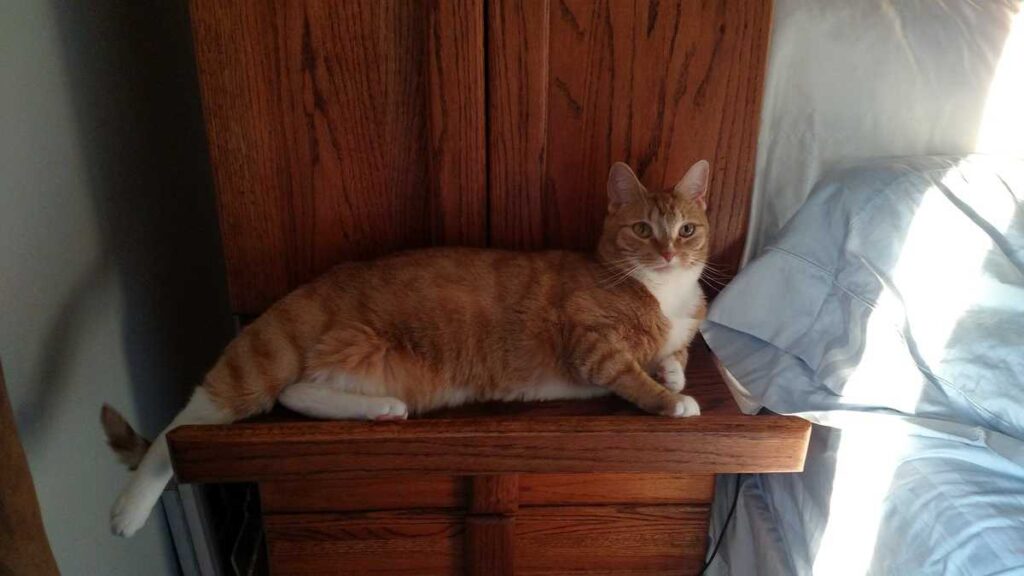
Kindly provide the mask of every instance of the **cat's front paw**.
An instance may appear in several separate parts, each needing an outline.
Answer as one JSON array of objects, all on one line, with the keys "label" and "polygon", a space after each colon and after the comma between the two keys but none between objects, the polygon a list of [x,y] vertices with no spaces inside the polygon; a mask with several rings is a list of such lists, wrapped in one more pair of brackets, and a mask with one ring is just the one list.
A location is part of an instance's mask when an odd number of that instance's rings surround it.
[{"label": "cat's front paw", "polygon": [[395,398],[383,398],[376,408],[376,413],[372,415],[373,419],[379,421],[384,421],[407,420],[409,412],[407,405],[403,402]]},{"label": "cat's front paw", "polygon": [[686,381],[683,366],[674,356],[670,356],[662,361],[656,374],[655,379],[671,391],[677,393],[683,391],[686,385]]},{"label": "cat's front paw", "polygon": [[673,411],[669,416],[678,417],[682,417],[699,416],[701,412],[698,404],[694,398],[686,395],[680,395],[674,406]]}]

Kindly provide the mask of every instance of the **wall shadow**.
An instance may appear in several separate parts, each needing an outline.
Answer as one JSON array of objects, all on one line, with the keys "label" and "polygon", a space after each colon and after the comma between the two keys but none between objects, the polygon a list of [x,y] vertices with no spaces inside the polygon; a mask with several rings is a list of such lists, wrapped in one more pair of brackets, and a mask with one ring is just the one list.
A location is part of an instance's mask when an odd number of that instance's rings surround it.
[{"label": "wall shadow", "polygon": [[[51,5],[59,28],[76,125],[87,166],[88,184],[101,231],[102,250],[115,276],[125,303],[121,329],[133,394],[142,430],[151,434],[164,426],[234,332],[227,296],[214,199],[188,21],[187,3],[173,2],[100,0],[86,3],[53,1]],[[72,294],[49,339],[59,345],[49,346],[39,366],[59,365],[66,350],[58,344],[67,332],[75,329],[76,311],[88,306],[91,291],[84,287]],[[60,373],[42,373],[40,396],[59,395],[66,386]]]}]

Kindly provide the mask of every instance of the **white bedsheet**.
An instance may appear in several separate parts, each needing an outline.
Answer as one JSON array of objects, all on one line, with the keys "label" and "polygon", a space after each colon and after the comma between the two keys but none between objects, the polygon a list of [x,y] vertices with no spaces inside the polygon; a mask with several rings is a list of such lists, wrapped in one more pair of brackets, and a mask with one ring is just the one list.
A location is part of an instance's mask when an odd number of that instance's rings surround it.
[{"label": "white bedsheet", "polygon": [[827,171],[873,158],[935,154],[996,153],[1024,155],[1024,43],[1024,17],[1014,18],[1021,8],[1020,0],[776,0],[758,149],[747,257],[755,255],[800,207],[815,182]]}]

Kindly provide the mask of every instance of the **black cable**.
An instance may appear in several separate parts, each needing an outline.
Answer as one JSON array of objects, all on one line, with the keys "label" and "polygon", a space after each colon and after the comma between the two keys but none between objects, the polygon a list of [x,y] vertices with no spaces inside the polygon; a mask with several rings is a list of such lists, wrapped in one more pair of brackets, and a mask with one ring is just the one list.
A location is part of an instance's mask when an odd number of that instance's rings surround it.
[{"label": "black cable", "polygon": [[703,566],[697,576],[703,576],[708,568],[716,557],[723,540],[726,531],[733,517],[737,505],[740,488],[740,478],[738,474],[736,478],[734,494],[731,506],[723,525],[716,540],[715,546],[710,556]]}]

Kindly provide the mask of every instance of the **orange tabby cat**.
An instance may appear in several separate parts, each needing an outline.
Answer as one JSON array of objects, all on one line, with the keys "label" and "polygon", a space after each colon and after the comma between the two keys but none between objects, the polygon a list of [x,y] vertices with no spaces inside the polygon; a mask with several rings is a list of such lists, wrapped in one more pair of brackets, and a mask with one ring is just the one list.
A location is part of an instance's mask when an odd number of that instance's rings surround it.
[{"label": "orange tabby cat", "polygon": [[[694,165],[673,189],[649,193],[625,164],[615,163],[608,178],[609,208],[595,254],[556,251],[524,253],[472,249],[440,248],[401,253],[369,262],[345,263],[280,300],[234,339],[168,429],[184,424],[224,424],[269,410],[276,401],[306,416],[330,419],[405,419],[409,414],[476,401],[584,398],[613,392],[652,413],[678,417],[700,414],[694,398],[682,395],[687,348],[705,311],[704,297],[699,286],[710,236],[704,206],[710,166],[704,160]],[[164,431],[149,448],[115,413],[104,413],[111,445],[138,469],[112,508],[111,522],[114,533],[130,536],[142,526],[172,474]]]}]

